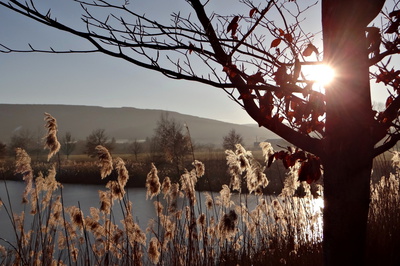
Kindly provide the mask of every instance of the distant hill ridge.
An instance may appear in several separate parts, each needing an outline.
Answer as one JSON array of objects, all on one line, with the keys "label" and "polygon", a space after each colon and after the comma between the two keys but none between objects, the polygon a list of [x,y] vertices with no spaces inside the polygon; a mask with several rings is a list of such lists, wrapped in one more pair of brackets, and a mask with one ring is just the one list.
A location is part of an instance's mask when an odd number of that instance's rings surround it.
[{"label": "distant hill ridge", "polygon": [[19,130],[28,130],[35,134],[44,134],[44,112],[49,113],[56,118],[58,123],[60,136],[69,131],[76,140],[84,140],[94,129],[105,129],[108,136],[113,137],[118,140],[126,140],[143,139],[154,135],[154,130],[161,115],[166,112],[177,121],[188,125],[191,136],[196,143],[221,145],[223,136],[227,134],[229,130],[234,129],[243,136],[246,145],[250,145],[257,140],[262,141],[269,139],[278,139],[279,137],[263,128],[260,128],[255,125],[242,125],[230,123],[183,114],[175,112],[159,110],[141,109],[129,107],[113,108],[93,106],[63,105],[19,104],[0,104],[0,141],[4,142],[8,142],[13,134]]}]

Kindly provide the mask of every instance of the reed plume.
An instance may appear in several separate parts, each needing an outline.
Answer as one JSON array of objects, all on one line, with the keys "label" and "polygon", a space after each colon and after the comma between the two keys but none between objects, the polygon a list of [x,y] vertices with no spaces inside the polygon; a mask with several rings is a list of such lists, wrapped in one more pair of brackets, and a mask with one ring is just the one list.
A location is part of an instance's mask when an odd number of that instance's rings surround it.
[{"label": "reed plume", "polygon": [[146,197],[148,200],[149,196],[151,200],[152,198],[160,193],[161,184],[160,184],[158,175],[158,171],[154,164],[152,162],[151,167],[151,169],[147,176],[146,181],[146,186],[147,190]]},{"label": "reed plume", "polygon": [[289,172],[286,175],[286,177],[284,181],[284,186],[281,192],[280,196],[286,197],[290,197],[293,196],[300,185],[300,181],[298,179],[298,170],[300,166],[300,164],[298,161],[295,165],[289,168]]},{"label": "reed plume", "polygon": [[203,163],[201,161],[195,160],[192,164],[195,168],[197,178],[198,177],[202,177],[205,173],[205,167]]},{"label": "reed plume", "polygon": [[26,185],[23,195],[23,196],[22,202],[27,204],[28,200],[27,198],[32,189],[33,177],[33,171],[31,165],[31,159],[30,157],[25,150],[20,148],[16,148],[16,153],[15,170],[15,174],[21,174],[24,181],[25,181]]},{"label": "reed plume", "polygon": [[269,183],[269,182],[264,172],[266,167],[262,167],[258,161],[257,161],[253,158],[251,158],[249,167],[247,169],[246,177],[247,183],[247,187],[249,191],[249,193],[255,193],[255,195],[262,195],[262,189],[266,187]]},{"label": "reed plume", "polygon": [[59,151],[61,146],[57,138],[57,134],[58,128],[56,119],[48,113],[45,113],[45,117],[44,120],[46,121],[45,128],[47,129],[47,133],[45,137],[45,148],[49,149],[49,153],[47,159],[49,161],[53,155],[54,155]]},{"label": "reed plume", "polygon": [[218,225],[218,230],[221,238],[224,239],[228,239],[232,237],[236,234],[237,229],[236,227],[238,220],[238,216],[235,210],[230,210],[229,213],[225,213],[220,221]]},{"label": "reed plume", "polygon": [[118,182],[122,189],[125,188],[126,185],[129,179],[129,174],[127,168],[126,170],[125,162],[119,157],[118,156],[115,160],[115,169],[117,170],[118,176]]},{"label": "reed plume", "polygon": [[268,161],[270,157],[271,156],[275,153],[273,148],[271,144],[272,143],[266,142],[262,142],[258,145],[261,147],[263,155],[265,159],[265,162],[269,162]]},{"label": "reed plume", "polygon": [[150,241],[148,249],[148,254],[149,258],[152,263],[157,264],[159,263],[160,253],[160,244],[157,238],[155,237],[153,237]]},{"label": "reed plume", "polygon": [[104,146],[100,145],[99,145],[94,149],[96,149],[99,161],[98,160],[98,164],[101,169],[100,168],[101,174],[101,178],[103,179],[109,175],[110,175],[113,169],[112,157],[111,156],[108,150]]},{"label": "reed plume", "polygon": [[171,181],[169,177],[167,177],[169,176],[165,177],[161,186],[161,190],[164,195],[164,199],[165,197],[166,199],[169,194],[171,189]]}]

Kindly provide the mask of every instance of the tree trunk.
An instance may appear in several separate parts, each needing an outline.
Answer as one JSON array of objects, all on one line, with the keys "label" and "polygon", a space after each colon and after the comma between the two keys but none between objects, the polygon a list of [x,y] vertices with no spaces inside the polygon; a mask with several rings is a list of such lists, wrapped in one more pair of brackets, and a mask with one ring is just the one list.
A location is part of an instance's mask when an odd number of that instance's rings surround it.
[{"label": "tree trunk", "polygon": [[[334,158],[330,158],[324,165],[324,194],[325,200],[324,217],[324,257],[325,265],[364,265],[366,232],[369,203],[369,191],[371,168],[372,162],[360,154],[353,153],[351,156],[341,156]],[[365,165],[358,165],[356,161],[365,161]],[[359,158],[352,157],[353,155]]]},{"label": "tree trunk", "polygon": [[374,120],[371,104],[367,45],[365,35],[365,28],[367,24],[362,6],[363,1],[355,0],[323,0],[322,6],[324,53],[324,62],[332,66],[336,72],[336,79],[326,90],[326,136],[324,140],[324,153],[322,157],[324,169],[324,195],[325,199],[324,218],[324,259],[326,265],[364,265],[364,255],[370,192],[370,180],[373,156],[373,150],[372,131]]}]

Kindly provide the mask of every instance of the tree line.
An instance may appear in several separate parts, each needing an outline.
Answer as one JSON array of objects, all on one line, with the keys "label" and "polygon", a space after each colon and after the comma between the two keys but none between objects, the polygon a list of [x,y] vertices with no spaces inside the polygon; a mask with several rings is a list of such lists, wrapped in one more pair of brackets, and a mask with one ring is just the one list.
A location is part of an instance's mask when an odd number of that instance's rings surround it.
[{"label": "tree line", "polygon": [[[95,129],[87,136],[85,140],[77,140],[69,130],[59,136],[61,147],[61,152],[68,160],[72,154],[85,154],[90,157],[95,157],[96,153],[95,146],[100,145],[106,147],[110,152],[132,154],[137,162],[139,154],[145,153],[149,154],[152,160],[159,160],[161,156],[167,161],[175,164],[179,169],[183,164],[183,159],[196,149],[216,149],[215,145],[211,144],[196,145],[190,136],[189,129],[186,125],[179,122],[166,113],[161,115],[154,130],[153,136],[142,139],[135,139],[131,141],[126,141],[122,143],[118,143],[116,139],[108,135],[105,129]],[[7,155],[13,156],[16,148],[20,148],[24,149],[34,156],[39,156],[44,154],[43,143],[43,137],[41,132],[35,133],[28,129],[23,129],[14,133],[11,137],[9,143],[0,142],[0,156],[4,157]],[[236,144],[243,144],[243,137],[232,128],[221,140],[221,145],[223,149],[234,149]]]}]

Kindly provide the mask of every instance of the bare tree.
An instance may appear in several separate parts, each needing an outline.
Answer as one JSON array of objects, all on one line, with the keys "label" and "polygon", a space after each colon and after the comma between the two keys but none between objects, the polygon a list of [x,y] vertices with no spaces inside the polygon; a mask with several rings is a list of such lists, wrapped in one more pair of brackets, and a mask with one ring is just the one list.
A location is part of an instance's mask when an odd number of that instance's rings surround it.
[{"label": "bare tree", "polygon": [[143,152],[144,148],[144,143],[142,142],[137,141],[137,139],[135,139],[129,146],[129,150],[134,154],[135,158],[136,162],[137,161],[137,157],[139,153]]},{"label": "bare tree", "polygon": [[183,168],[184,160],[185,156],[189,154],[191,150],[190,147],[190,138],[183,133],[183,125],[174,119],[169,117],[168,113],[162,113],[160,119],[157,123],[157,126],[155,130],[154,141],[159,150],[162,152],[166,160],[170,162],[176,166],[178,176]]},{"label": "bare tree", "polygon": [[[322,28],[323,52],[314,44],[322,36],[309,33],[302,27],[305,14],[310,8],[304,1],[260,1],[242,0],[242,13],[238,15],[212,13],[209,8],[210,1],[186,0],[194,13],[178,12],[172,14],[172,22],[166,24],[157,20],[158,15],[149,13],[145,16],[134,5],[118,4],[114,1],[73,1],[83,6],[83,27],[75,27],[60,23],[47,8],[36,9],[33,1],[2,0],[0,5],[49,26],[88,40],[95,48],[84,51],[58,51],[53,48],[46,51],[33,48],[23,51],[2,46],[3,52],[100,52],[148,69],[157,71],[171,78],[195,81],[225,90],[259,125],[275,133],[310,154],[302,165],[313,165],[313,171],[302,171],[312,181],[320,176],[320,166],[324,171],[324,252],[326,265],[338,265],[345,261],[349,265],[363,264],[370,191],[370,180],[373,158],[393,147],[400,138],[400,123],[398,114],[400,106],[399,85],[399,73],[389,59],[400,52],[398,33],[400,14],[395,5],[389,5],[383,10],[384,0],[322,0]],[[323,90],[314,87],[314,82],[305,75],[305,67],[323,63],[329,65],[336,70],[336,78]],[[390,94],[383,111],[376,112],[371,108],[370,78],[385,85]],[[369,25],[382,10],[384,15],[373,22],[381,28]],[[109,16],[98,15],[103,11],[110,12]],[[294,155],[287,152],[287,158]]]},{"label": "bare tree", "polygon": [[69,157],[75,149],[76,147],[76,141],[72,136],[71,132],[66,132],[64,136],[62,137],[61,142],[61,149],[66,156],[68,161]]},{"label": "bare tree", "polygon": [[95,129],[97,130],[93,130],[91,134],[86,138],[85,153],[89,155],[90,157],[94,157],[97,156],[96,146],[100,145],[105,147],[110,151],[111,151],[113,147],[112,142],[109,141],[109,137],[105,134],[105,129]]},{"label": "bare tree", "polygon": [[235,131],[235,129],[231,129],[227,135],[223,137],[223,141],[222,145],[225,150],[233,150],[237,149],[235,147],[236,144],[241,144],[243,147],[243,140],[242,136]]},{"label": "bare tree", "polygon": [[36,145],[35,138],[33,134],[30,130],[26,129],[21,129],[13,134],[11,137],[9,145],[8,144],[11,153],[14,154],[16,148],[21,148],[29,152],[35,149]]}]

